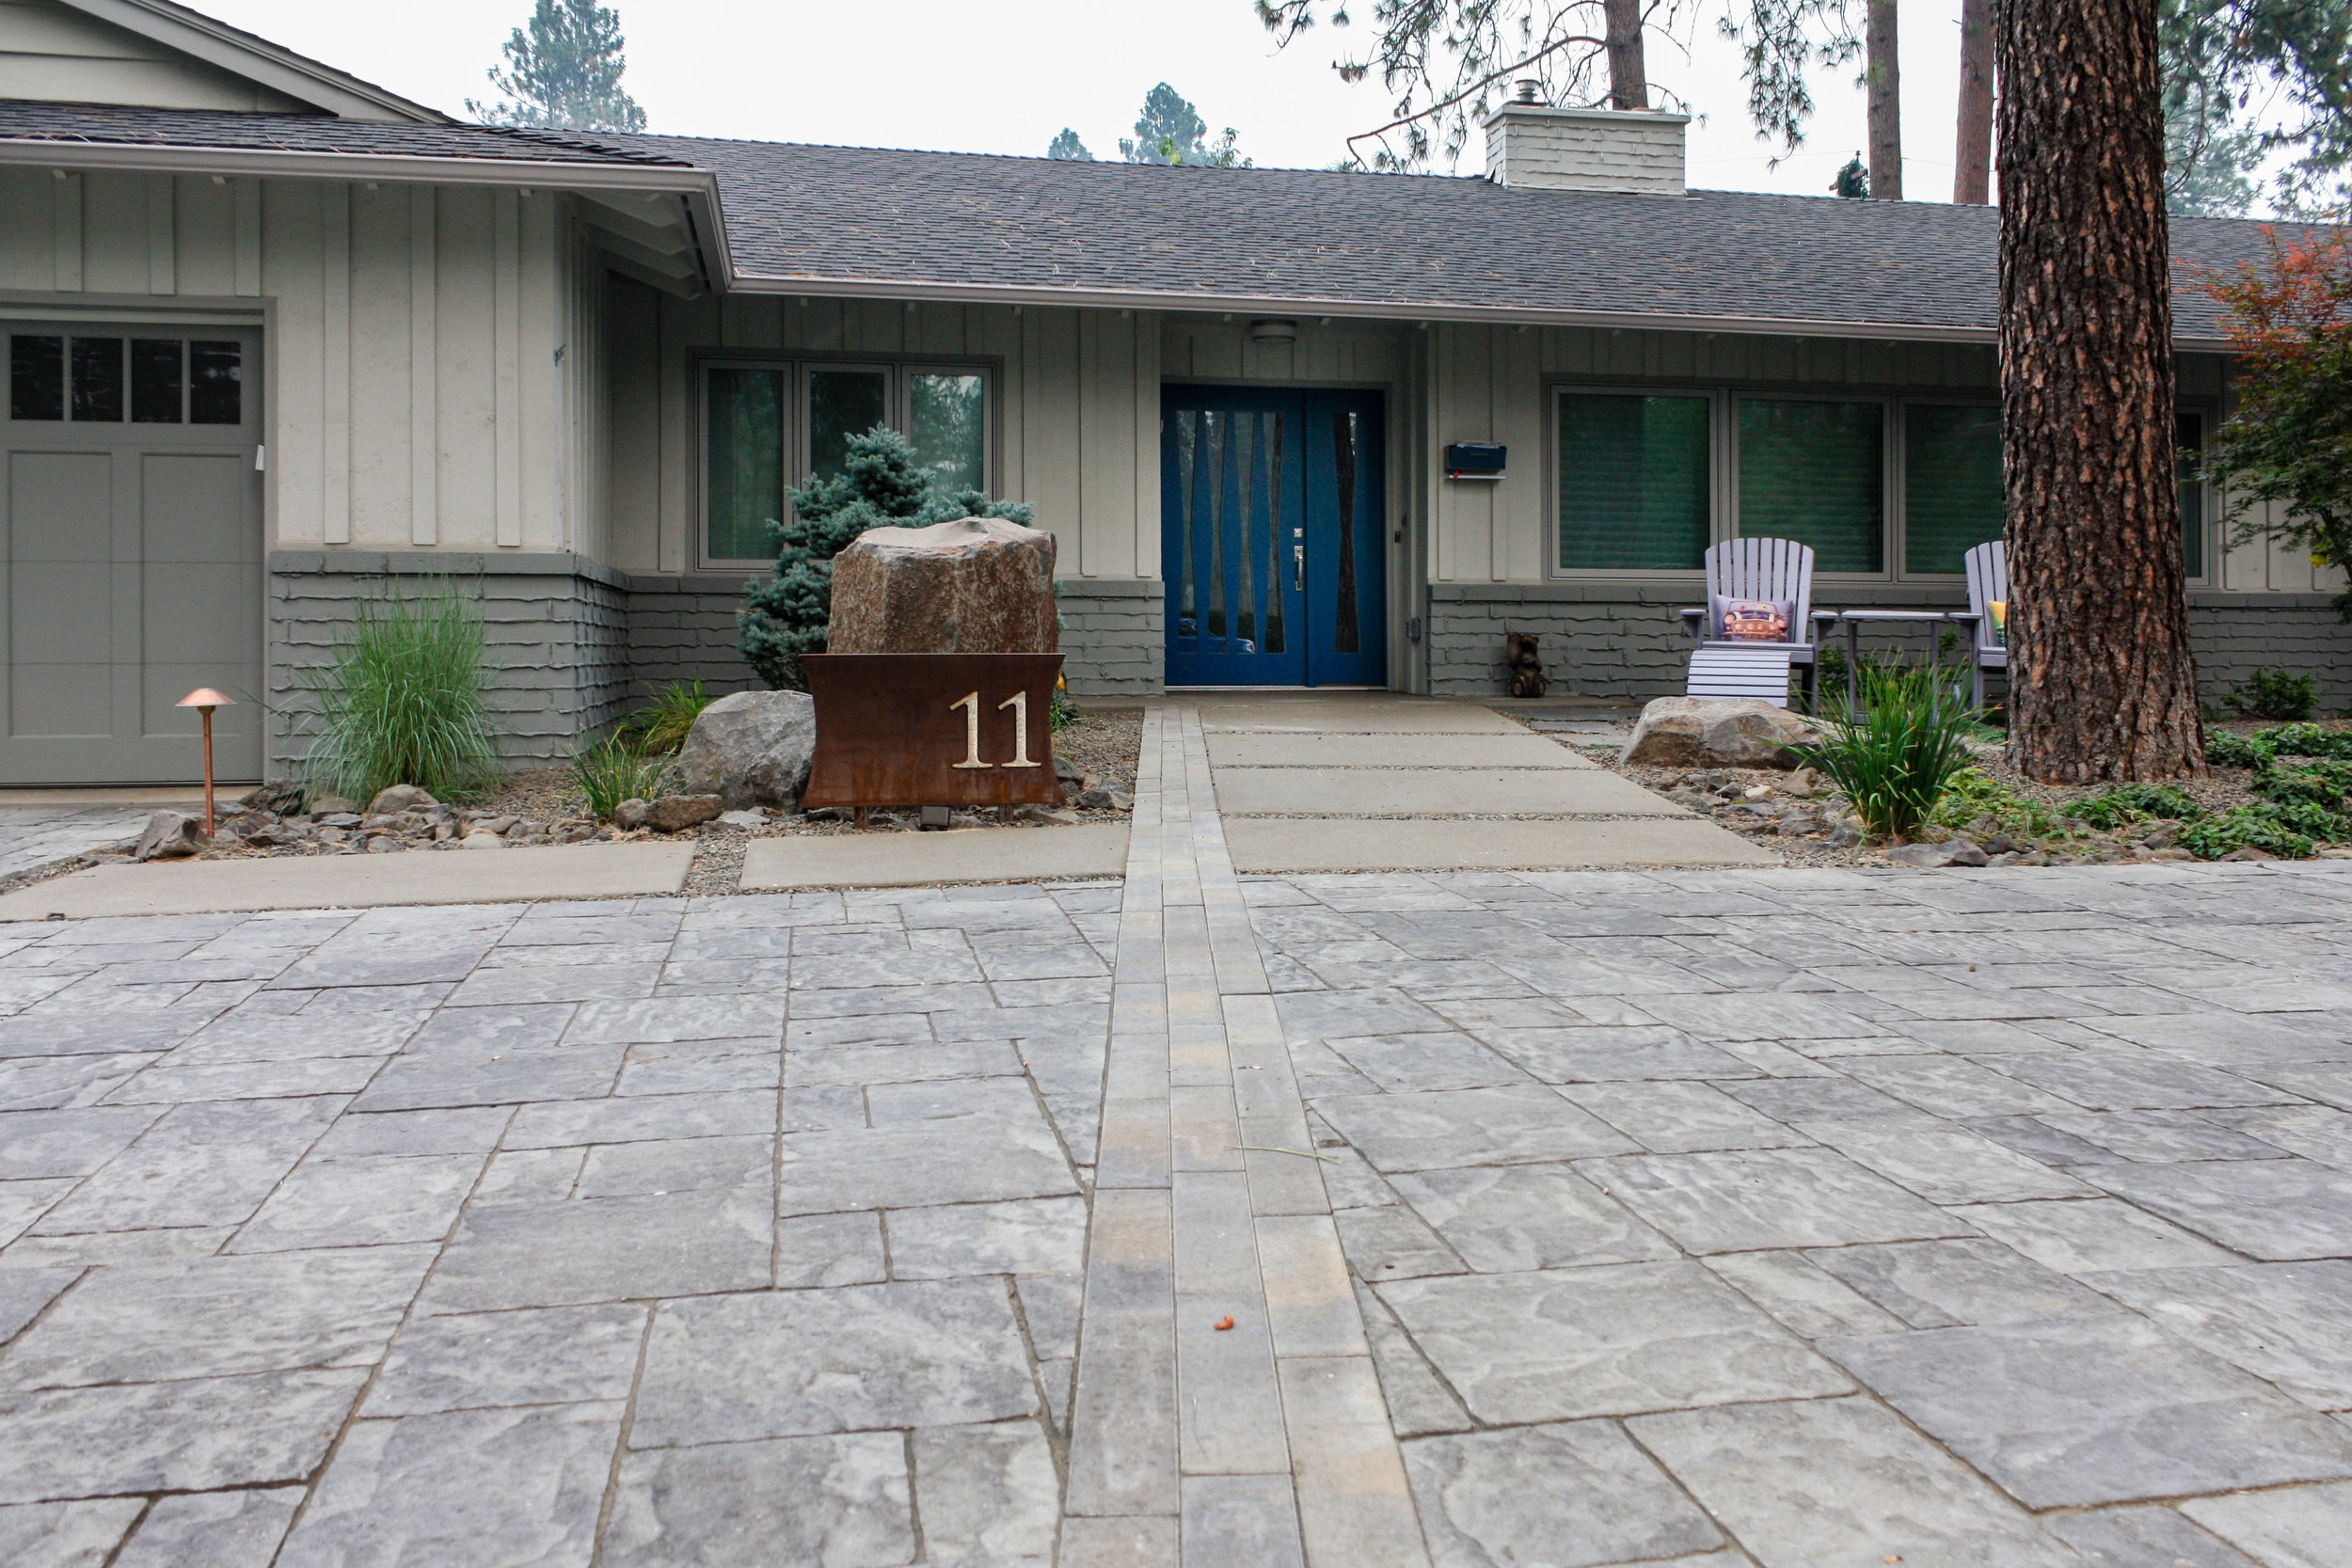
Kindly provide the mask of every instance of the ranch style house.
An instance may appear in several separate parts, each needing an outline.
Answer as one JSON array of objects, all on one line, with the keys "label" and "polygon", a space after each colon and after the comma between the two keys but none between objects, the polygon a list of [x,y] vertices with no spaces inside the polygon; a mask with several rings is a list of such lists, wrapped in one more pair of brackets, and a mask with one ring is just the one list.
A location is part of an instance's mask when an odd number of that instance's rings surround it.
[{"label": "ranch style house", "polygon": [[[1679,690],[1703,550],[1732,536],[1793,537],[1816,550],[1818,606],[1961,607],[1963,551],[1999,533],[1995,210],[1687,189],[1681,116],[1506,105],[1489,122],[1484,172],[1445,177],[1135,165],[471,126],[165,0],[0,0],[0,320],[10,382],[0,435],[0,784],[184,782],[199,768],[188,689],[218,687],[222,775],[283,771],[301,754],[306,669],[362,597],[442,578],[482,594],[516,760],[559,757],[660,682],[753,683],[734,648],[734,610],[794,485],[837,463],[847,435],[890,424],[943,476],[1029,503],[1058,542],[1069,685],[1080,695],[1152,694],[1170,686],[1368,686],[1448,695],[1501,691],[1506,630],[1537,633],[1557,692],[1635,701]],[[2232,547],[2194,453],[2229,404],[2230,357],[2199,273],[2261,253],[2255,224],[2174,222],[2185,564],[2202,679],[2216,691],[2265,664],[2321,673],[2327,706],[2352,705],[2352,640],[2328,603],[2341,577],[2285,548]]]}]

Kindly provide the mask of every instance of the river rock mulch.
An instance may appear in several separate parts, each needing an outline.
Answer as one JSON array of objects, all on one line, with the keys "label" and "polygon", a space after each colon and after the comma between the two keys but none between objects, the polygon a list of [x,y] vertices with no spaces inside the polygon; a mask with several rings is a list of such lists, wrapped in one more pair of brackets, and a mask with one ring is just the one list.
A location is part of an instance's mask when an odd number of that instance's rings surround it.
[{"label": "river rock mulch", "polygon": [[[1662,796],[1765,844],[1796,865],[1854,867],[1887,865],[1886,846],[1865,842],[1843,797],[1810,770],[1629,767],[1618,764],[1616,743],[1580,743],[1575,736],[1551,733],[1548,736]],[[1963,837],[1987,852],[1989,863],[1999,865],[2111,863],[2197,858],[2172,844],[2183,824],[2158,819],[2135,822],[2103,832],[2081,821],[2074,810],[2110,786],[2050,785],[2028,779],[2012,768],[1999,746],[1979,747],[1974,768],[2012,800],[2042,809],[2057,831],[2036,834],[2005,829],[1995,816],[1983,815],[1954,827],[1932,827],[1922,836],[1933,842]],[[2208,778],[2180,781],[2178,785],[2211,813],[2254,802],[2249,769],[2217,767]],[[2272,721],[2207,721],[2208,733],[2250,734]],[[2316,858],[2352,858],[2352,847],[2334,846],[2317,849]],[[2328,729],[2352,728],[2352,721],[2322,721]]]},{"label": "river rock mulch", "polygon": [[[863,829],[842,813],[739,813],[664,835],[646,828],[628,832],[593,818],[586,797],[568,768],[516,771],[485,800],[462,805],[432,801],[393,813],[335,810],[283,815],[224,800],[212,847],[199,851],[195,859],[460,850],[469,835],[490,834],[503,847],[668,838],[691,839],[698,848],[686,891],[691,894],[734,892],[749,841],[761,837],[919,830],[918,812],[874,812]],[[1074,802],[1057,816],[1039,814],[1007,821],[992,809],[953,813],[951,826],[1035,830],[1078,821],[1121,820],[1130,810],[1142,733],[1139,712],[1086,716],[1055,735],[1056,754],[1067,762],[1065,794]],[[19,873],[0,882],[2,893],[92,865],[130,863],[135,840],[127,840]]]}]

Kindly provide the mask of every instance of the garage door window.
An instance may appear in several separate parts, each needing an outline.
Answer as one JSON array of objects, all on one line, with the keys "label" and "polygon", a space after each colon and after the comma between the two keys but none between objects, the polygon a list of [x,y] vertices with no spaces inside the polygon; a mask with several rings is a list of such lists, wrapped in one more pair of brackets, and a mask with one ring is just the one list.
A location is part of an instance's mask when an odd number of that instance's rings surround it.
[{"label": "garage door window", "polygon": [[78,423],[234,425],[243,423],[242,390],[243,345],[233,341],[172,339],[14,334],[10,341],[10,419],[26,421],[70,420]]}]

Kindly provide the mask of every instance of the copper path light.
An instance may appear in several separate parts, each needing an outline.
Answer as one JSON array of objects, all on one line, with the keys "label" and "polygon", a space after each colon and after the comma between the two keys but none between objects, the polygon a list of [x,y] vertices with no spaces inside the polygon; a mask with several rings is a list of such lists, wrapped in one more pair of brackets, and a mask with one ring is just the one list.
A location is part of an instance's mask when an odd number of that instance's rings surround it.
[{"label": "copper path light", "polygon": [[213,747],[213,712],[218,706],[234,705],[231,700],[211,689],[199,689],[182,698],[176,706],[197,708],[202,716],[205,808],[203,829],[208,839],[215,831],[215,798]]}]

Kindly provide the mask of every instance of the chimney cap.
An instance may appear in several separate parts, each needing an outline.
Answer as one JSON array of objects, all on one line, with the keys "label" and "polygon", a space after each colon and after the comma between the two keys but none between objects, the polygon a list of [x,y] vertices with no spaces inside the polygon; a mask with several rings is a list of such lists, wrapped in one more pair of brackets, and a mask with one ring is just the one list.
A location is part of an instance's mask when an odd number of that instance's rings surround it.
[{"label": "chimney cap", "polygon": [[1515,101],[1519,103],[1535,104],[1541,102],[1541,82],[1534,78],[1521,78],[1515,83]]}]

